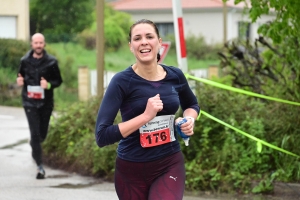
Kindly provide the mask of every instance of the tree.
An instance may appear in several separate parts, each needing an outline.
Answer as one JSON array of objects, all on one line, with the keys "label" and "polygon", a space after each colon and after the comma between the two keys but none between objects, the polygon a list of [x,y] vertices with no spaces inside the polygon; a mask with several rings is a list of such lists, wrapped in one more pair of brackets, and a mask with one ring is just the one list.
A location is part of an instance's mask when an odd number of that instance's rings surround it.
[{"label": "tree", "polygon": [[[115,50],[121,47],[125,44],[128,39],[128,32],[132,23],[131,16],[127,13],[114,10],[109,4],[105,4],[104,18],[105,46],[106,50]],[[87,49],[94,49],[96,45],[97,24],[96,21],[96,11],[94,11],[92,15],[93,22],[92,25],[79,34],[77,40],[78,38],[79,43],[83,44]]]},{"label": "tree", "polygon": [[[256,40],[258,41],[269,49],[263,56],[263,60],[264,64],[262,66],[264,71],[271,70],[275,72],[272,76],[283,77],[284,75],[285,88],[282,88],[283,95],[288,93],[292,95],[295,100],[300,100],[300,62],[299,58],[300,52],[300,45],[299,38],[300,34],[299,30],[300,26],[300,5],[297,0],[235,0],[235,4],[242,2],[250,7],[245,10],[247,10],[252,21],[252,22],[256,22],[257,19],[263,15],[273,13],[275,16],[274,20],[260,26],[258,32],[261,36]],[[275,82],[281,80],[274,80]],[[225,2],[228,0],[222,0]],[[271,42],[268,42],[270,38]]]},{"label": "tree", "polygon": [[55,40],[53,41],[60,40],[67,41],[75,34],[80,32],[86,28],[90,26],[93,21],[91,14],[94,9],[94,0],[50,0],[46,1],[42,0],[30,0],[30,30],[31,34],[37,32],[41,32],[47,36],[48,41]]}]

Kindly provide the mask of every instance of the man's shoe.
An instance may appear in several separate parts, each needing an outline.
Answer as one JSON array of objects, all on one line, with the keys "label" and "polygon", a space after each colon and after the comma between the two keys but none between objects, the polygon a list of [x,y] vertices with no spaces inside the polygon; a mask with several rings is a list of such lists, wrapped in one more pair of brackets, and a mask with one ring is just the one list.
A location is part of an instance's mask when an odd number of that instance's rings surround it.
[{"label": "man's shoe", "polygon": [[44,179],[45,177],[45,172],[42,166],[40,166],[39,165],[37,174],[36,179]]}]

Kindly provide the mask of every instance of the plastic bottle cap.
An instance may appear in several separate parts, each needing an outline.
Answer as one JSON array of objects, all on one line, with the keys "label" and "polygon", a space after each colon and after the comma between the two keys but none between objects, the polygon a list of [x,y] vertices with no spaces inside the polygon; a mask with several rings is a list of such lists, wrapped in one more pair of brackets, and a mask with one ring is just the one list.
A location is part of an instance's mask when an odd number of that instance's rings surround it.
[{"label": "plastic bottle cap", "polygon": [[189,139],[191,138],[184,138],[184,140],[185,146],[189,146]]}]

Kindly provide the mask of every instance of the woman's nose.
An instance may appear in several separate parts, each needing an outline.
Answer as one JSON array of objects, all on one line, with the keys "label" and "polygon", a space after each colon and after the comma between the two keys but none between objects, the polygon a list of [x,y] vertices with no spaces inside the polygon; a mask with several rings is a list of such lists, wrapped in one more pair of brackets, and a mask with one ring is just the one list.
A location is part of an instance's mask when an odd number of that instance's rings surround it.
[{"label": "woman's nose", "polygon": [[147,38],[142,38],[142,44],[148,44],[148,42]]}]

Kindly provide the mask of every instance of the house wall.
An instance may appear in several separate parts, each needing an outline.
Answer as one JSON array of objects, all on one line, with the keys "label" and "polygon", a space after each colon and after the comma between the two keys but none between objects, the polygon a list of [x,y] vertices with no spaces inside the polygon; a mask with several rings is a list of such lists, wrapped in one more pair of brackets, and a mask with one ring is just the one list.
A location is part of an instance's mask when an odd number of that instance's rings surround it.
[{"label": "house wall", "polygon": [[[222,43],[224,39],[223,32],[223,12],[222,8],[218,8],[214,9],[203,9],[183,10],[184,30],[185,37],[192,35],[198,36],[201,35],[205,38],[206,42],[210,44]],[[172,10],[155,10],[155,11],[144,10],[142,11],[125,11],[132,16],[133,22],[143,18],[152,20],[156,23],[172,23],[173,19]],[[238,22],[241,21],[248,22],[252,22],[247,15],[243,14],[243,10],[239,8],[230,8],[227,12],[227,40],[233,39],[238,37]],[[263,16],[258,19],[256,23],[251,24],[250,33],[250,39],[253,40],[258,37],[257,30],[260,25],[274,18],[274,16]]]},{"label": "house wall", "polygon": [[184,23],[185,35],[186,37],[190,35],[200,36],[200,35],[204,37],[207,43],[212,44],[219,43],[223,41],[223,13],[218,10],[213,10],[209,11],[205,10],[200,10],[197,12],[185,12],[183,13],[183,17],[185,24]]},{"label": "house wall", "polygon": [[[212,12],[202,11],[202,12],[198,10],[197,12],[183,12],[184,28],[184,33],[185,37],[192,35],[198,36],[200,35],[204,36],[208,43],[214,43],[221,42],[223,37],[223,26],[222,13],[218,12]],[[133,11],[129,13],[132,17],[133,21],[136,21],[143,18],[148,19],[156,23],[173,23],[173,17],[172,10],[166,11],[158,10],[160,11],[153,11],[151,12],[147,11],[139,12]]]},{"label": "house wall", "polygon": [[252,23],[251,22],[251,20],[248,16],[247,14],[243,14],[240,10],[232,9],[228,11],[228,30],[227,35],[228,33],[228,39],[238,38],[238,22],[241,21],[247,22],[251,23],[251,25],[250,30],[250,40],[254,41],[259,35],[257,32],[258,28],[263,24],[274,19],[275,16],[271,14],[269,15],[263,15],[260,19],[259,17],[255,23]]},{"label": "house wall", "polygon": [[[7,24],[8,27],[5,27],[4,25],[0,26],[0,38],[2,32],[2,35],[7,35],[4,37],[25,40],[29,40],[30,35],[29,30],[29,0],[0,0],[0,22],[2,18],[2,24]],[[15,30],[15,34],[11,34],[7,33],[8,29],[11,30]],[[14,24],[10,23],[10,21],[15,21],[16,23]],[[17,26],[15,27],[9,27],[10,26]],[[9,23],[4,23],[7,22]]]}]

